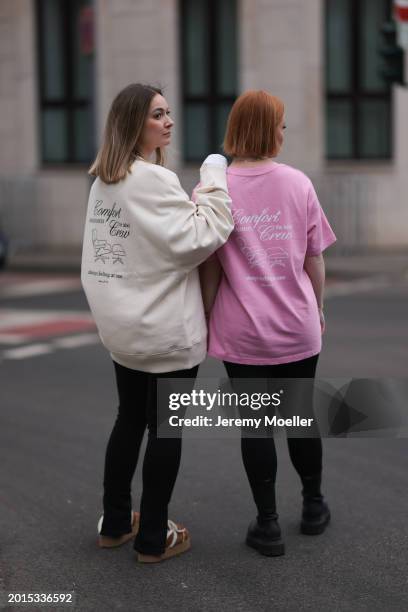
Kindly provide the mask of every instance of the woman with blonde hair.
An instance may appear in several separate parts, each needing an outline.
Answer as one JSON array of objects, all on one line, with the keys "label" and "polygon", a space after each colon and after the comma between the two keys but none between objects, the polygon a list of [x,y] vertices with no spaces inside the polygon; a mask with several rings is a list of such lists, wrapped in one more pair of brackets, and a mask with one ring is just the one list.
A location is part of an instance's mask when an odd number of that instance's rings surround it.
[{"label": "woman with blonde hair", "polygon": [[[90,172],[96,179],[91,187],[84,231],[81,280],[102,341],[112,356],[119,398],[118,414],[106,450],[104,477],[103,514],[98,524],[99,546],[111,548],[122,544],[136,536],[134,544],[140,562],[157,562],[186,551],[190,546],[190,537],[186,528],[168,519],[168,507],[180,464],[181,438],[158,437],[156,385],[160,378],[189,378],[193,387],[199,364],[206,356],[207,332],[197,266],[226,241],[233,227],[226,181],[226,159],[219,155],[209,155],[201,167],[201,184],[194,204],[182,188],[176,175],[163,166],[164,149],[170,143],[173,124],[167,102],[160,89],[148,85],[131,84],[116,95],[109,112],[103,142]],[[143,436],[147,427],[148,437],[143,466],[143,491],[139,513],[132,511],[131,484]],[[156,154],[156,164],[150,159]]]},{"label": "woman with blonde hair", "polygon": [[[322,209],[311,181],[300,171],[275,160],[283,144],[285,124],[283,101],[265,91],[246,91],[235,102],[229,115],[223,150],[233,159],[226,173],[235,227],[227,243],[202,266],[201,272],[206,311],[210,318],[208,354],[222,360],[231,379],[253,378],[276,379],[314,378],[324,330],[323,297],[325,275],[322,251],[336,240]],[[277,461],[273,436],[248,437],[243,430],[241,438],[242,457],[258,512],[257,519],[248,528],[247,544],[265,555],[280,555],[285,553],[276,511],[275,488]],[[330,518],[329,509],[321,493],[322,447],[320,435],[315,425],[311,437],[302,437],[298,429],[295,436],[288,436],[290,457],[303,485],[303,504],[301,531],[307,534],[322,534]],[[282,409],[297,414],[299,396],[292,386],[292,402],[282,399]],[[313,417],[312,400],[310,389],[303,387],[308,413]],[[217,282],[209,283],[216,276]]]}]

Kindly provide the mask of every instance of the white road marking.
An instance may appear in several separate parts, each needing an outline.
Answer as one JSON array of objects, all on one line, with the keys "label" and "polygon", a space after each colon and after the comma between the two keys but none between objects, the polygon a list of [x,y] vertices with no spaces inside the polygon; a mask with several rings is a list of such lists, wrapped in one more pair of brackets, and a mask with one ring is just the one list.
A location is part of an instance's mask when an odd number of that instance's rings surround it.
[{"label": "white road marking", "polygon": [[25,283],[12,284],[0,287],[0,298],[14,298],[67,292],[81,290],[81,282],[79,278],[75,278],[73,279],[53,279],[40,281],[40,280],[24,282]]},{"label": "white road marking", "polygon": [[[56,325],[60,322],[62,326],[60,333],[64,332],[63,326],[67,323],[67,327],[71,326],[71,331],[76,331],[72,329],[72,324],[78,321],[78,331],[85,331],[84,326],[89,322],[89,327],[93,327],[93,319],[89,311],[46,310],[6,309],[0,308],[0,344],[16,345],[28,342],[36,337],[36,326]],[[49,334],[52,335],[52,328]],[[68,329],[66,333],[70,333]]]},{"label": "white road marking", "polygon": [[20,347],[3,351],[3,358],[8,359],[22,359],[52,353],[54,348],[49,344],[41,343],[34,344]]},{"label": "white road marking", "polygon": [[[85,332],[82,325],[82,333],[65,331],[65,335],[57,337],[48,337],[46,342],[37,342],[33,344],[26,344],[33,341],[35,334],[35,326],[47,325],[61,321],[69,324],[78,321],[78,331],[80,330],[80,326],[84,321],[93,324],[93,319],[89,311],[46,310],[0,309],[0,344],[7,345],[11,348],[5,348],[1,355],[3,359],[22,359],[51,353],[59,349],[67,349],[100,343],[98,334],[91,330]],[[27,330],[32,327],[32,332]]]},{"label": "white road marking", "polygon": [[81,334],[58,338],[47,343],[37,343],[4,350],[1,355],[1,359],[8,359],[15,360],[35,357],[51,353],[59,349],[73,349],[89,345],[100,344],[100,339],[98,334],[91,333],[87,334]]},{"label": "white road marking", "polygon": [[22,326],[27,325],[32,325],[38,323],[45,323],[62,319],[67,320],[85,320],[94,321],[89,311],[57,310],[41,310],[15,309],[6,309],[0,308],[0,334],[1,332],[1,328]]},{"label": "white road marking", "polygon": [[94,344],[100,342],[99,336],[96,334],[80,334],[76,335],[56,339],[51,343],[57,348],[74,348]]}]

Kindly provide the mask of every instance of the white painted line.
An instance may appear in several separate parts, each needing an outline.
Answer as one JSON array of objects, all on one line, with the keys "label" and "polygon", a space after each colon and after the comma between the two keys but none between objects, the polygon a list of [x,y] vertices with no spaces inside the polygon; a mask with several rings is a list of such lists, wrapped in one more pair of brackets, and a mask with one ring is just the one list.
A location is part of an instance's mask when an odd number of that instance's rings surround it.
[{"label": "white painted line", "polygon": [[3,359],[22,359],[41,355],[48,354],[53,352],[53,347],[49,344],[42,343],[34,344],[13,349],[10,349],[3,351]]},{"label": "white painted line", "polygon": [[76,291],[81,289],[81,283],[80,279],[63,279],[61,280],[55,280],[33,281],[20,284],[16,284],[9,286],[0,288],[0,297],[5,298],[25,297],[39,295]]},{"label": "white painted line", "polygon": [[89,311],[52,310],[39,310],[17,309],[6,309],[0,308],[0,334],[2,328],[23,326],[26,325],[33,325],[37,323],[44,323],[61,320],[63,319],[72,321],[79,320],[88,320],[92,323],[93,319]]},{"label": "white painted line", "polygon": [[74,348],[94,344],[100,342],[99,336],[96,334],[79,334],[74,336],[66,337],[55,339],[52,343],[55,347],[60,348]]}]

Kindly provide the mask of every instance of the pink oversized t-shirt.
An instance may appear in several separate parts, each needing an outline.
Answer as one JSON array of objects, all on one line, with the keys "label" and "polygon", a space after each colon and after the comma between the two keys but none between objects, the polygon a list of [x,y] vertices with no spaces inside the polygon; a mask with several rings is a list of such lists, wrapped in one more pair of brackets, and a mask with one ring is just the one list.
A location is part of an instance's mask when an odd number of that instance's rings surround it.
[{"label": "pink oversized t-shirt", "polygon": [[322,209],[310,179],[301,172],[287,165],[274,162],[267,162],[252,168],[228,167],[227,176],[235,227],[228,242],[216,252],[224,272],[211,314],[209,329],[209,355],[224,360],[238,363],[263,365],[285,363],[301,360],[319,353],[321,349],[321,331],[317,303],[311,282],[303,267],[306,255],[318,255],[336,240]]}]

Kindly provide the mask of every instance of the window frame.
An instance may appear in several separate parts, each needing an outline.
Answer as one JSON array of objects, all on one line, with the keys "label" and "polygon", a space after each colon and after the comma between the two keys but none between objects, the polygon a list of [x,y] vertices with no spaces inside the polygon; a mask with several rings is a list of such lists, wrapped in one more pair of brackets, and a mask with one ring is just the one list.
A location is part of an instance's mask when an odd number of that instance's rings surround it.
[{"label": "window frame", "polygon": [[[89,98],[74,98],[74,44],[73,27],[76,3],[65,0],[61,3],[62,7],[60,17],[59,30],[63,43],[62,60],[64,68],[64,79],[63,84],[65,95],[57,100],[48,100],[45,91],[46,78],[44,60],[44,38],[42,34],[42,26],[44,14],[44,0],[35,0],[37,55],[39,129],[39,148],[40,162],[43,167],[87,167],[92,160],[84,161],[75,158],[75,110],[93,109],[93,84]],[[63,110],[65,115],[67,134],[67,143],[66,156],[64,160],[49,160],[45,156],[43,137],[43,113],[47,110]],[[91,78],[94,79],[94,65]],[[89,5],[93,8],[93,1],[91,0]]]},{"label": "window frame", "polygon": [[[364,90],[360,79],[362,68],[362,59],[359,53],[359,44],[361,29],[361,5],[359,0],[351,0],[351,36],[351,89],[350,93],[330,92],[326,81],[325,87],[326,99],[326,110],[330,101],[349,101],[351,105],[351,140],[352,154],[348,156],[329,155],[326,139],[325,144],[325,157],[328,162],[367,161],[372,162],[393,160],[393,142],[392,129],[394,117],[392,87],[388,86],[383,92],[377,92]],[[359,136],[359,104],[365,100],[371,101],[375,100],[388,102],[389,112],[388,155],[373,155],[369,156],[361,154],[361,140]],[[325,12],[324,16],[325,30],[325,42],[324,46],[326,59],[328,57],[328,32],[327,28],[329,11],[329,0],[325,0]],[[384,21],[391,20],[392,16],[392,0],[386,0],[384,15]],[[326,112],[326,135],[328,128],[328,121]],[[326,64],[326,72],[328,67]]]},{"label": "window frame", "polygon": [[[205,4],[207,13],[207,21],[209,25],[208,44],[209,51],[207,65],[208,95],[193,95],[187,93],[186,88],[188,69],[188,57],[184,50],[185,46],[184,32],[186,32],[187,22],[187,15],[186,6],[192,0],[179,0],[180,47],[181,87],[181,97],[183,117],[187,116],[185,110],[188,105],[205,105],[208,114],[209,126],[209,152],[220,152],[220,144],[217,140],[217,108],[222,104],[228,104],[232,105],[238,95],[238,91],[228,95],[217,93],[217,55],[218,50],[217,39],[218,22],[216,16],[216,6],[217,0],[207,0]],[[184,122],[182,138],[182,158],[184,163],[192,165],[202,161],[202,157],[187,157],[187,130]],[[239,40],[239,20],[235,19],[236,41]],[[237,67],[236,76],[238,90],[239,71]],[[238,43],[237,41],[235,52],[238,61]],[[238,15],[238,1],[236,0],[236,15]]]}]

